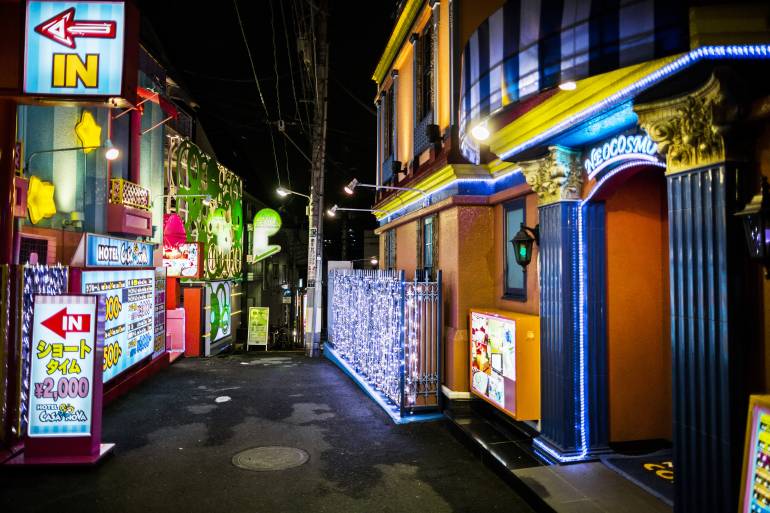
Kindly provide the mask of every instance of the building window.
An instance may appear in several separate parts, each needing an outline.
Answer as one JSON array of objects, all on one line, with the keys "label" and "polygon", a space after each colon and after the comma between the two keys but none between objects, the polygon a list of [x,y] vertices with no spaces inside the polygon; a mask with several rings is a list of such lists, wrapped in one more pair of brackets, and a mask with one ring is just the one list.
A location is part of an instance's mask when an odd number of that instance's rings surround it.
[{"label": "building window", "polygon": [[504,298],[522,301],[526,301],[526,273],[522,267],[516,262],[513,246],[510,242],[519,230],[522,223],[526,222],[525,213],[525,209],[526,203],[525,198],[519,198],[503,205],[504,215],[504,240],[503,240],[505,259],[504,260],[505,265]]},{"label": "building window", "polygon": [[431,24],[429,23],[419,40],[418,54],[417,59],[418,66],[417,77],[417,119],[422,120],[432,111],[433,91],[433,29]]},{"label": "building window", "polygon": [[396,235],[395,230],[390,230],[385,233],[385,269],[391,270],[396,268]]},{"label": "building window", "polygon": [[391,90],[387,91],[383,99],[384,111],[384,128],[382,136],[383,154],[386,159],[392,155],[393,136],[394,124],[394,109],[395,105],[394,98],[394,91],[391,87]]},{"label": "building window", "polygon": [[420,220],[418,236],[418,248],[419,262],[417,279],[429,281],[434,279],[437,266],[437,217],[433,215]]}]

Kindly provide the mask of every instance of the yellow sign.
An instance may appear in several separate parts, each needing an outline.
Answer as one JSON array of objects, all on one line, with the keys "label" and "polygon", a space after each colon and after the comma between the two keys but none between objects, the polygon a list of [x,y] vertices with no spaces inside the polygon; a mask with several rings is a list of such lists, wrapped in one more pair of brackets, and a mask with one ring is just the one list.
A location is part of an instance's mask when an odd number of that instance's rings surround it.
[{"label": "yellow sign", "polygon": [[32,224],[37,224],[40,220],[51,217],[57,212],[54,200],[54,195],[55,187],[52,183],[43,181],[36,176],[30,176],[27,198],[27,206],[29,213],[29,217]]},{"label": "yellow sign", "polygon": [[89,54],[85,56],[85,61],[81,61],[79,54],[71,54],[57,53],[53,55],[53,68],[52,87],[59,87],[76,88],[79,84],[87,88],[94,88],[98,86],[99,54]]},{"label": "yellow sign", "polygon": [[80,121],[76,125],[74,129],[81,146],[84,148],[84,153],[89,153],[97,147],[101,145],[101,128],[96,122],[90,111],[84,110],[82,113]]}]

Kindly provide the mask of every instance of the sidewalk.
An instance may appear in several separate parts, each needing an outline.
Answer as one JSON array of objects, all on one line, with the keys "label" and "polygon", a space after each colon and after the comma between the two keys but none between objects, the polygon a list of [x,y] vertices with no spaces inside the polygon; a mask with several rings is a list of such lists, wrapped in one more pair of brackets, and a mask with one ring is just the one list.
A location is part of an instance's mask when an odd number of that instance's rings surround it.
[{"label": "sidewalk", "polygon": [[546,465],[536,457],[531,447],[532,430],[521,424],[497,421],[491,408],[479,401],[473,408],[468,405],[445,412],[453,426],[455,435],[471,449],[488,466],[494,470],[534,507],[540,510],[561,513],[672,513],[672,508],[646,491],[599,462],[564,465]]}]

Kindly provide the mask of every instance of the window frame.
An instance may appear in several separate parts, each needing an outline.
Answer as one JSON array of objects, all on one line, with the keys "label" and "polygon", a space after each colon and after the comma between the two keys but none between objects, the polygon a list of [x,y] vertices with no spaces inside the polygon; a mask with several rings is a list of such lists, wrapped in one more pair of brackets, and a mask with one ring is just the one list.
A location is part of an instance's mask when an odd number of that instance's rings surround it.
[{"label": "window frame", "polygon": [[[508,282],[508,272],[509,268],[508,255],[508,244],[510,244],[508,237],[508,213],[513,210],[522,210],[522,222],[526,227],[526,196],[513,199],[502,204],[503,230],[503,243],[502,247],[503,253],[503,299],[523,302],[527,302],[527,270],[522,268],[523,280],[523,288],[510,288]],[[517,265],[514,260],[510,265]]]},{"label": "window frame", "polygon": [[421,34],[418,41],[418,55],[416,56],[418,64],[418,69],[415,78],[418,84],[417,91],[417,118],[418,122],[424,120],[426,116],[432,113],[433,107],[433,85],[434,79],[433,75],[434,71],[433,55],[434,51],[433,46],[433,25],[429,22]]},{"label": "window frame", "polygon": [[385,247],[384,251],[385,255],[385,270],[392,270],[396,269],[396,236],[395,229],[392,229],[385,232]]},{"label": "window frame", "polygon": [[[421,218],[417,220],[417,263],[416,270],[420,281],[425,280],[425,276],[429,274],[429,280],[433,280],[438,266],[438,255],[437,251],[438,245],[438,214],[433,214]],[[431,257],[429,265],[426,265],[426,249],[429,245],[431,249]],[[426,235],[426,227],[429,223],[431,227],[430,240],[429,244]]]},{"label": "window frame", "polygon": [[384,91],[383,104],[384,111],[383,114],[383,132],[382,136],[383,156],[383,162],[387,161],[393,155],[394,121],[394,112],[395,108],[393,83],[388,89]]}]

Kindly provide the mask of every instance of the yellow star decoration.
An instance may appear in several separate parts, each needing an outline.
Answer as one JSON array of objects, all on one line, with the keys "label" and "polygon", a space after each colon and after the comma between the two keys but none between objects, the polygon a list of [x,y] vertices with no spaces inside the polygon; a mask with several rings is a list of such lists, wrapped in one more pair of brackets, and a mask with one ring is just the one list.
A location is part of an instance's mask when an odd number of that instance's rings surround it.
[{"label": "yellow star decoration", "polygon": [[31,176],[29,182],[27,197],[27,206],[29,213],[29,217],[32,224],[37,224],[40,220],[51,217],[57,212],[54,200],[54,195],[55,187],[52,183],[43,181],[36,176]]},{"label": "yellow star decoration", "polygon": [[84,153],[89,153],[95,149],[94,147],[101,146],[101,132],[102,128],[96,123],[94,118],[90,111],[84,110],[82,113],[80,121],[75,125],[75,132],[80,142],[81,147],[93,147],[89,149],[83,149]]}]

